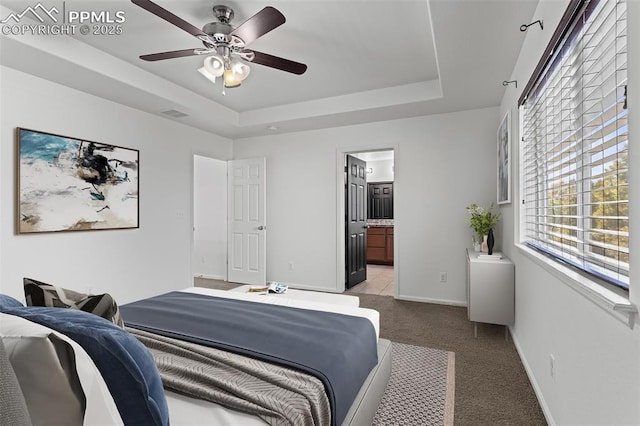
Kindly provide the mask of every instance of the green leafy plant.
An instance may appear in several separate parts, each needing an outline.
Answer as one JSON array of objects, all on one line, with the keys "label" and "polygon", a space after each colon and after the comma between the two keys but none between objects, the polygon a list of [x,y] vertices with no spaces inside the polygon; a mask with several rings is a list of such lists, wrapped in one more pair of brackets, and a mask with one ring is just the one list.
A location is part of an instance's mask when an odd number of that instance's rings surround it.
[{"label": "green leafy plant", "polygon": [[501,217],[501,213],[493,213],[494,204],[493,202],[488,210],[474,203],[469,206],[466,209],[469,216],[468,219],[470,226],[479,237],[481,242],[484,236],[488,235],[489,230],[493,228],[497,224]]}]

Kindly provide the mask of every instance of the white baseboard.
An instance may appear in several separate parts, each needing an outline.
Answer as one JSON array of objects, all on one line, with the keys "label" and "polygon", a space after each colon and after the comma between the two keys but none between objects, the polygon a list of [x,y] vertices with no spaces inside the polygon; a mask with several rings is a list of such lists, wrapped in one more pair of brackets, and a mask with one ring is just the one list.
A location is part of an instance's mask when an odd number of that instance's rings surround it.
[{"label": "white baseboard", "polygon": [[534,390],[536,396],[540,405],[548,425],[553,426],[557,426],[552,416],[548,406],[543,396],[542,392],[528,363],[527,359],[523,356],[523,352],[521,347],[516,337],[512,331],[512,327],[509,325],[509,332],[511,336],[520,359],[524,367],[530,382]]},{"label": "white baseboard", "polygon": [[401,300],[421,302],[426,303],[430,303],[444,305],[463,307],[466,307],[467,305],[466,301],[459,301],[443,299],[438,299],[419,297],[414,296],[398,295],[395,299]]},{"label": "white baseboard", "polygon": [[226,277],[224,276],[218,275],[198,274],[194,274],[194,278],[200,278],[217,280],[226,281]]}]

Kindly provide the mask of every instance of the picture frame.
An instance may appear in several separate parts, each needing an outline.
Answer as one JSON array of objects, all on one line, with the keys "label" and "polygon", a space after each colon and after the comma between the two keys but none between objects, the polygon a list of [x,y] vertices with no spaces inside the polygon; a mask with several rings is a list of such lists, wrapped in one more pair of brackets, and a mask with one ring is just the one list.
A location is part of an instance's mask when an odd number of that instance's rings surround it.
[{"label": "picture frame", "polygon": [[497,205],[508,204],[511,202],[511,117],[511,111],[508,110],[501,122],[497,131]]},{"label": "picture frame", "polygon": [[17,148],[17,234],[52,232],[139,228],[139,150],[23,128],[16,128]]}]

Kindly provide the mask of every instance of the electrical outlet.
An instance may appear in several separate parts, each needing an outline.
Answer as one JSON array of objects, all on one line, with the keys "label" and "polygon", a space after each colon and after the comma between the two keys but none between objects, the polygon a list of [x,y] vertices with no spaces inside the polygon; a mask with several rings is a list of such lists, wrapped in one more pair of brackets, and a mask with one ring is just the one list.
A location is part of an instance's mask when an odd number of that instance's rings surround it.
[{"label": "electrical outlet", "polygon": [[550,354],[549,357],[549,361],[550,375],[554,382],[556,379],[557,375],[556,364],[556,360],[553,354]]},{"label": "electrical outlet", "polygon": [[446,283],[447,281],[447,273],[445,272],[440,272],[439,275],[439,281],[442,283]]},{"label": "electrical outlet", "polygon": [[289,270],[292,270],[290,271],[294,270],[294,263],[293,261],[289,261]]}]

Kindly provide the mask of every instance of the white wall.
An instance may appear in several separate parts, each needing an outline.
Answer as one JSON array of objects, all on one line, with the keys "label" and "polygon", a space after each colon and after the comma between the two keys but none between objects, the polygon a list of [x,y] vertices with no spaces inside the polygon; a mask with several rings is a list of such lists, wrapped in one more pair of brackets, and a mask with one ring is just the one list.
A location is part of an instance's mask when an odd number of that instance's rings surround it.
[{"label": "white wall", "polygon": [[227,162],[202,156],[196,155],[194,159],[194,228],[193,275],[207,278],[225,280],[227,275]]},{"label": "white wall", "polygon": [[[234,141],[234,158],[267,157],[267,279],[285,282],[297,287],[342,291],[344,274],[339,269],[336,253],[340,223],[338,219],[337,160],[339,152],[393,148],[395,152],[395,175],[394,192],[397,284],[401,299],[433,300],[457,304],[466,304],[464,249],[471,243],[471,232],[466,221],[465,207],[473,202],[488,204],[495,199],[496,160],[495,151],[498,108],[476,110],[362,125],[239,140]],[[448,284],[438,283],[439,271],[448,272]],[[295,269],[289,270],[288,263],[294,261]]]},{"label": "white wall", "polygon": [[371,168],[373,171],[372,173],[367,175],[367,182],[371,183],[374,182],[394,182],[393,162],[394,163],[393,159],[389,159],[385,160],[367,160],[367,168]]},{"label": "white wall", "polygon": [[[225,159],[231,158],[231,141],[56,84],[2,66],[0,85],[2,113],[0,117],[0,219],[0,249],[2,253],[2,269],[0,273],[1,292],[23,299],[22,278],[26,276],[82,291],[90,287],[93,292],[110,292],[121,303],[192,285],[191,263],[192,207],[192,162],[194,153]],[[26,235],[15,235],[16,144],[15,127],[22,127],[140,149],[140,228],[135,230],[118,230]]]},{"label": "white wall", "polygon": [[[504,216],[501,239],[504,249],[516,265],[516,318],[512,333],[519,352],[550,423],[561,425],[640,425],[640,327],[637,322],[633,329],[571,288],[515,246],[518,210],[516,201],[501,209]],[[632,1],[628,3],[628,42],[629,112],[631,150],[630,167],[630,228],[635,235],[640,229],[640,151],[636,145],[640,142],[640,21],[640,2]],[[517,100],[544,50],[567,5],[567,1],[541,1],[533,19],[543,19],[544,32],[532,27],[527,33],[525,42],[510,80],[518,79],[518,90],[509,85],[499,110],[501,118],[509,108],[512,112],[514,136],[518,134]],[[630,299],[640,305],[640,269],[632,267]],[[516,136],[513,146],[513,200],[518,200],[518,145]],[[637,235],[631,241],[631,265],[640,265],[640,248]],[[556,358],[556,380],[551,379],[549,361],[551,353]]]}]

